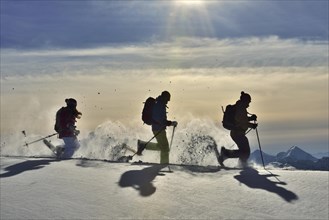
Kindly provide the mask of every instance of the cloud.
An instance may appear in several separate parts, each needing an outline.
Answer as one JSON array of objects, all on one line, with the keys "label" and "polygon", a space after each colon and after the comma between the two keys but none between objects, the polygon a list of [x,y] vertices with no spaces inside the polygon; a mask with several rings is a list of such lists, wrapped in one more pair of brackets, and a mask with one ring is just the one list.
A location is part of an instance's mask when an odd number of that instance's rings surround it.
[{"label": "cloud", "polygon": [[178,7],[171,1],[75,1],[71,1],[3,1],[1,5],[1,48],[21,48],[25,49],[38,48],[93,48],[110,44],[150,42],[154,39],[165,41],[178,37],[204,37],[221,39],[228,38],[263,37],[275,35],[284,38],[315,39],[328,40],[328,1],[215,1],[207,2],[201,7],[196,8],[186,7]]},{"label": "cloud", "polygon": [[70,74],[103,74],[107,72],[110,74],[110,70],[143,69],[170,69],[217,68],[228,68],[251,67],[255,68],[270,67],[328,67],[328,41],[307,41],[296,39],[281,39],[276,36],[263,38],[250,38],[228,39],[219,40],[211,38],[176,38],[175,40],[166,42],[155,42],[146,44],[117,45],[110,47],[101,47],[85,49],[30,50],[2,49],[2,65],[1,69],[2,73],[1,78],[5,78],[12,75],[28,75],[45,74],[60,75],[70,72]]}]

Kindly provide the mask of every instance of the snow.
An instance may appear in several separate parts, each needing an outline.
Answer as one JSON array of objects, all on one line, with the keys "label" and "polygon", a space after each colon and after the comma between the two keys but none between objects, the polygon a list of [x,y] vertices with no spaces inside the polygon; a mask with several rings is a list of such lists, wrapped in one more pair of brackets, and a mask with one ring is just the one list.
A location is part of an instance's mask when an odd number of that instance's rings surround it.
[{"label": "snow", "polygon": [[224,169],[217,166],[195,166],[169,165],[173,173],[168,172],[168,167],[163,168],[156,164],[133,164],[91,160],[76,159],[57,161],[51,158],[5,157],[1,157],[1,173],[0,177],[1,185],[1,219],[329,219],[328,175],[328,171],[310,171],[274,169],[266,170],[259,168],[243,170],[235,169]]},{"label": "snow", "polygon": [[[115,162],[123,156],[132,155],[123,147],[123,143],[135,148],[138,139],[146,140],[150,135],[149,128],[129,128],[122,124],[108,121],[97,127],[95,131],[79,138],[81,146],[75,154],[74,159],[57,161],[50,157],[52,153],[41,141],[27,146],[23,144],[39,139],[42,135],[29,135],[22,140],[21,134],[4,140],[1,144],[1,165],[0,184],[1,212],[0,219],[194,219],[328,219],[329,205],[328,186],[329,172],[313,170],[290,170],[272,167],[266,171],[259,165],[254,165],[254,169],[241,170],[236,168],[224,169],[219,167],[214,151],[214,147],[230,146],[232,142],[226,131],[222,131],[209,121],[194,120],[175,132],[174,142],[170,151],[170,168],[173,172],[168,172],[168,167],[163,168],[156,164],[159,160],[159,152],[148,151],[141,157],[135,156],[133,161],[144,160],[151,164],[132,164]],[[235,167],[238,159],[229,159],[224,162],[229,167]],[[62,143],[53,137],[49,138],[55,146]],[[167,135],[172,136],[172,130],[169,129]]]}]

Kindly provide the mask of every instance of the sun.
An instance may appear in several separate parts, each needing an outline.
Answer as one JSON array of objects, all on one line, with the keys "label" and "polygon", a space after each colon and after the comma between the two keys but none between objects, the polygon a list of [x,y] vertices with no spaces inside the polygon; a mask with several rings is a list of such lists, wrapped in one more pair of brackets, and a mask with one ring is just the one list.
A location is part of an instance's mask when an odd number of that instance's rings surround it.
[{"label": "sun", "polygon": [[197,7],[204,4],[206,2],[203,0],[176,0],[174,1],[176,5],[187,6],[193,7]]},{"label": "sun", "polygon": [[212,1],[206,0],[171,0],[171,10],[169,15],[168,15],[166,31],[167,36],[190,36],[194,35],[201,36],[199,35],[206,36],[214,36],[214,30],[208,10]]}]

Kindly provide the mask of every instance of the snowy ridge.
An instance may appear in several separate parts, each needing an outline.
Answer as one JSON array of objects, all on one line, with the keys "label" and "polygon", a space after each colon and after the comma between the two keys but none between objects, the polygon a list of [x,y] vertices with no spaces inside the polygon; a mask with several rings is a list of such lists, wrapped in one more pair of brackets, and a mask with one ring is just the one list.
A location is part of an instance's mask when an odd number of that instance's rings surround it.
[{"label": "snowy ridge", "polygon": [[328,219],[328,172],[310,171],[273,170],[272,173],[259,169],[250,169],[242,170],[186,166],[170,166],[173,173],[166,172],[168,168],[162,167],[157,164],[136,164],[112,163],[101,161],[74,159],[58,161],[51,158],[7,158],[1,157],[0,187],[1,193],[1,219],[33,219],[37,220],[52,219],[163,219],[286,219]]},{"label": "snowy ridge", "polygon": [[[1,146],[1,172],[0,177],[1,219],[140,219],[315,219],[328,219],[328,172],[289,170],[267,166],[271,169],[264,170],[261,165],[253,164],[253,168],[243,170],[235,168],[237,159],[226,160],[224,164],[231,168],[223,168],[219,166],[213,149],[231,145],[230,137],[213,124],[207,121],[193,120],[176,131],[170,155],[170,168],[173,173],[168,172],[168,167],[159,167],[159,152],[146,151],[142,157],[136,155],[130,163],[119,162],[121,157],[132,155],[122,144],[127,144],[134,148],[138,139],[145,139],[150,136],[149,128],[128,128],[119,123],[108,122],[101,125],[92,132],[80,138],[81,147],[70,160],[54,160],[49,149],[39,142],[33,145],[26,147],[20,137]],[[29,142],[41,137],[36,135],[25,141]],[[171,138],[172,130],[169,128],[166,135]],[[51,140],[55,145],[61,143],[55,138]],[[271,161],[273,157],[265,154],[266,160]],[[3,157],[3,155],[14,156],[19,157]],[[286,155],[296,155],[292,152]]]}]

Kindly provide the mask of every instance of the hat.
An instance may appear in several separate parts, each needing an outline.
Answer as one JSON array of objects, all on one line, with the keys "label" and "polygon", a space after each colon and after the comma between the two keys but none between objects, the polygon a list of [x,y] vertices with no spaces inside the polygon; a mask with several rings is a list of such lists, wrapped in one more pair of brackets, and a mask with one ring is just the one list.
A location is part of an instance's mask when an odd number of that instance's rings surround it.
[{"label": "hat", "polygon": [[69,99],[65,99],[65,101],[67,105],[68,106],[72,106],[76,107],[77,105],[77,101],[76,100],[72,98],[67,98]]},{"label": "hat", "polygon": [[161,93],[161,97],[164,97],[162,98],[168,101],[170,101],[170,97],[171,97],[170,93],[168,91],[164,91]]},{"label": "hat", "polygon": [[240,100],[243,101],[250,102],[251,101],[251,97],[247,92],[246,94],[243,90],[241,93]]}]

